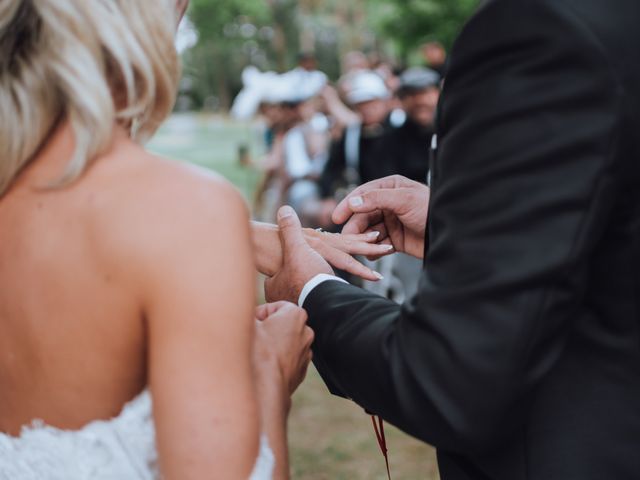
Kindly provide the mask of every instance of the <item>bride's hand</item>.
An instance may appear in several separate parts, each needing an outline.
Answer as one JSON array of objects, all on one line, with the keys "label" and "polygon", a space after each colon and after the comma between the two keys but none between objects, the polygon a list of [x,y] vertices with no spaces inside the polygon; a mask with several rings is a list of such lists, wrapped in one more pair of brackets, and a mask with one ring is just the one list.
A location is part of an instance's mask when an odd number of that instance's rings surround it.
[{"label": "bride's hand", "polygon": [[254,361],[256,370],[263,380],[267,380],[272,383],[280,380],[285,388],[287,395],[291,395],[304,380],[308,366],[312,358],[311,347],[314,337],[313,331],[306,325],[307,319],[306,311],[289,302],[281,302],[269,303],[256,307],[256,332],[254,354]]},{"label": "bride's hand", "polygon": [[362,234],[342,234],[332,233],[310,229],[304,229],[304,233],[307,243],[323,257],[329,264],[338,269],[343,270],[367,280],[376,281],[380,279],[378,274],[354,259],[352,255],[360,255],[370,257],[378,257],[393,253],[394,249],[392,245],[376,243],[380,233],[376,231]]},{"label": "bride's hand", "polygon": [[[379,280],[378,274],[354,259],[351,255],[359,255],[377,257],[393,253],[393,246],[386,244],[377,244],[379,232],[371,232],[360,234],[349,234],[345,235],[322,232],[307,228],[303,230],[307,243],[315,250],[330,264],[337,269],[343,270],[367,280],[375,281]],[[282,262],[282,251],[278,227],[274,225],[254,222],[252,226],[257,267],[260,272],[270,277],[274,275],[280,269]]]},{"label": "bride's hand", "polygon": [[307,315],[304,310],[288,302],[278,302],[259,306],[256,310],[256,325],[254,345],[254,367],[262,430],[268,437],[270,446],[276,459],[276,466],[272,479],[289,480],[289,468],[288,464],[286,423],[291,404],[291,395],[304,379],[312,356],[311,347],[313,340],[313,331],[306,325]]}]

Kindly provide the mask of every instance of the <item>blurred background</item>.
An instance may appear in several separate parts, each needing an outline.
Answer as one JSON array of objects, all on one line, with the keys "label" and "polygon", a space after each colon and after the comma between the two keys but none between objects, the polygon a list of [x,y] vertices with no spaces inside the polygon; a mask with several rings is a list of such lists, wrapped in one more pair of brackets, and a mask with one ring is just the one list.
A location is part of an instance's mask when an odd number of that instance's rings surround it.
[{"label": "blurred background", "polygon": [[[179,30],[177,45],[183,59],[183,76],[174,113],[150,143],[150,149],[164,156],[210,168],[232,181],[243,193],[256,220],[272,222],[280,204],[292,204],[307,227],[339,231],[329,218],[335,204],[357,185],[395,172],[426,183],[430,143],[438,98],[445,82],[448,57],[456,36],[479,2],[475,0],[193,0]],[[308,480],[341,479],[387,479],[386,470],[369,417],[353,403],[330,395],[314,369],[296,394],[289,426],[293,478]],[[392,479],[438,479],[435,452],[425,445],[387,425],[387,437]],[[421,264],[397,254],[373,266],[386,276],[382,284],[364,284],[344,274],[346,279],[399,302],[413,293]]]}]

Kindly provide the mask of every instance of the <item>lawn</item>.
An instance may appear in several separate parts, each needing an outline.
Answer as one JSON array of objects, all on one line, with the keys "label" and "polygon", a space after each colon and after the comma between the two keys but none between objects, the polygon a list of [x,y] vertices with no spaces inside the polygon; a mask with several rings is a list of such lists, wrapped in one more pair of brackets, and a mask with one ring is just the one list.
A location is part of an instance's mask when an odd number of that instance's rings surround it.
[{"label": "lawn", "polygon": [[[387,479],[384,460],[379,451],[370,419],[361,408],[351,402],[330,395],[316,371],[311,368],[307,379],[296,394],[289,424],[293,479],[308,480],[382,480]],[[260,175],[256,168],[241,166],[238,161],[238,148],[244,144],[254,158],[258,157],[262,149],[258,129],[235,123],[220,117],[192,115],[175,115],[164,125],[149,145],[150,149],[167,157],[190,162],[212,169],[230,180],[241,190],[247,199],[251,199]],[[388,425],[386,429],[392,476],[393,480],[438,480],[434,450]]]}]

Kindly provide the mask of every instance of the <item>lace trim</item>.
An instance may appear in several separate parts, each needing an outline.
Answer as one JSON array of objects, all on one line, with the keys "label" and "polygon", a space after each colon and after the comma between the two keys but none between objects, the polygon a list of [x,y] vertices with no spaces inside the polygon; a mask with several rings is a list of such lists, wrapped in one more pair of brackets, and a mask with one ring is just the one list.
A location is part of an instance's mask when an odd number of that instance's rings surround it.
[{"label": "lace trim", "polygon": [[[23,427],[19,436],[15,437],[0,433],[0,480],[160,480],[155,442],[155,431],[152,415],[152,399],[146,390],[125,405],[119,415],[110,420],[94,420],[78,430],[66,430],[48,426],[41,420],[35,420],[28,426]],[[267,437],[262,435],[259,454],[249,480],[272,480],[275,464],[275,458],[268,444]]]}]

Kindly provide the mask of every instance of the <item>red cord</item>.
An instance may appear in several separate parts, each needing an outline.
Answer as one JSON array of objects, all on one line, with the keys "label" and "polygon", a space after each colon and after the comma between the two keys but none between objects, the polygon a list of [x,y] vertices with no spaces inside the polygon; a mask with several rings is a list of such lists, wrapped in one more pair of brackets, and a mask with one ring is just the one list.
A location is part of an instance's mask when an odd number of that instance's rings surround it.
[{"label": "red cord", "polygon": [[[388,479],[391,480],[390,470],[388,457],[388,453],[385,436],[383,419],[372,415],[371,418],[376,436],[380,449],[384,457],[387,471]],[[378,423],[375,422],[377,417]]]}]

